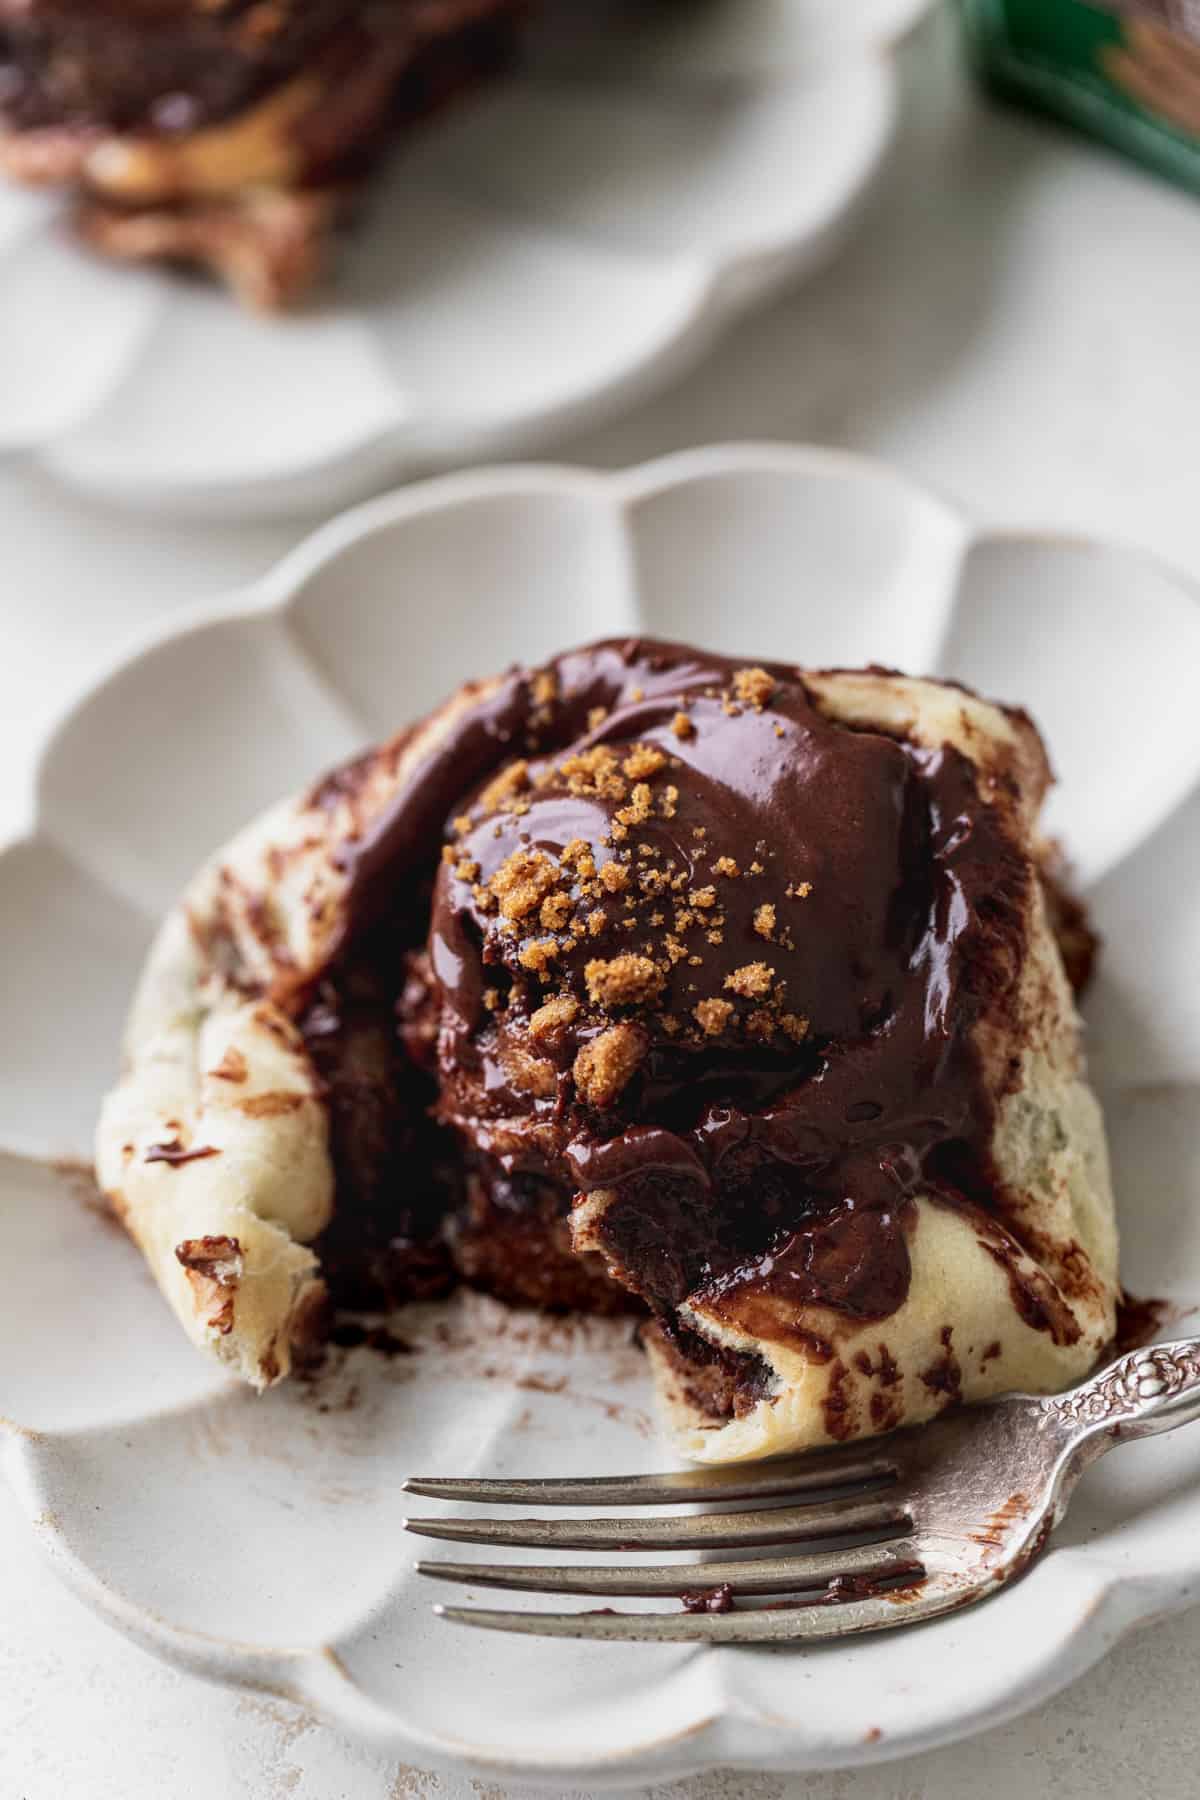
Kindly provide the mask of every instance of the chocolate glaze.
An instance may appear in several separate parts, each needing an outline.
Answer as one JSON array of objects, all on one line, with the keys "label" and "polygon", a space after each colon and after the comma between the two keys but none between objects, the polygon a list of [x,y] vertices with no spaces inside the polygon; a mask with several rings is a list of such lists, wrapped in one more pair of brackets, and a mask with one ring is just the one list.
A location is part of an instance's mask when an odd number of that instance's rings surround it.
[{"label": "chocolate glaze", "polygon": [[[341,1018],[342,1048],[324,1063],[333,1093],[339,1212],[348,1248],[364,1210],[386,1236],[401,1182],[421,1155],[443,1167],[440,1207],[454,1216],[448,1239],[484,1247],[503,1220],[521,1221],[507,1276],[487,1267],[481,1279],[502,1293],[539,1230],[546,1244],[575,1199],[604,1190],[601,1241],[614,1273],[653,1307],[685,1363],[698,1343],[671,1315],[686,1295],[751,1335],[833,1353],[796,1324],[797,1308],[818,1303],[857,1321],[888,1317],[907,1295],[912,1196],[919,1189],[976,1215],[986,1236],[1008,1241],[989,1215],[999,1198],[988,1152],[994,1113],[970,1034],[983,1014],[1003,1015],[1019,973],[1030,865],[999,804],[978,797],[971,765],[953,747],[931,750],[824,718],[796,668],[770,664],[739,686],[746,663],[647,640],[602,642],[479,688],[371,830],[344,850],[349,881],[345,931],[321,1001]],[[387,1152],[362,1169],[362,1139],[347,1077],[347,997],[364,969],[375,1042],[387,1042],[386,1072],[369,1103],[392,1121]],[[562,911],[505,920],[492,887],[518,852],[546,859]],[[579,1071],[617,1025],[632,1068],[598,1101]],[[609,793],[562,767],[597,750],[613,752],[608,767],[658,765]],[[598,991],[593,968],[633,955],[650,968],[644,993]],[[735,1358],[717,1383],[738,1411],[762,1390],[763,1365]],[[583,844],[600,874],[606,861],[626,870],[625,885],[603,894],[561,855]],[[520,758],[527,766],[510,802],[487,797],[488,784]],[[1008,1261],[1029,1322],[1059,1327]],[[639,787],[650,796],[622,835],[614,826]],[[559,1021],[530,1030],[548,1000],[566,1002]],[[428,951],[414,986],[412,952],[429,920]],[[437,1231],[435,1193],[413,1238]],[[442,1133],[423,1120],[431,1103]]]},{"label": "chocolate glaze", "polygon": [[[758,1336],[787,1340],[798,1304],[820,1303],[862,1320],[890,1315],[907,1294],[909,1197],[930,1184],[989,1202],[992,1112],[969,1033],[985,1008],[1003,1005],[1019,970],[1028,864],[996,808],[977,798],[971,767],[955,749],[922,750],[872,731],[852,731],[821,716],[795,669],[770,665],[774,690],[761,711],[734,698],[738,662],[656,643],[601,644],[552,664],[557,696],[536,721],[529,675],[513,675],[443,749],[419,807],[447,798],[446,779],[477,773],[490,755],[533,752],[525,809],[513,814],[476,807],[455,851],[479,872],[468,880],[443,865],[435,885],[429,955],[442,1002],[439,1112],[477,1156],[578,1190],[613,1192],[602,1235],[620,1275],[657,1307],[673,1307],[688,1294]],[[682,897],[713,887],[718,900],[680,939],[689,953],[670,964],[658,954],[677,895],[622,896],[610,929],[579,939],[560,931],[547,981],[526,974],[521,954],[549,935],[536,921],[505,936],[480,889],[520,847],[557,859],[572,840],[584,840],[597,863],[629,853],[632,867],[684,875]],[[669,760],[649,785],[678,791],[669,817],[656,808],[621,841],[612,837],[613,799],[576,791],[556,772],[565,756],[599,746],[658,748]],[[617,1018],[635,1022],[647,1044],[640,1067],[609,1106],[588,1105],[571,1076],[577,1054]],[[661,962],[661,985],[649,1003],[597,1004],[586,982],[589,962],[632,948]],[[730,996],[738,971],[759,962],[769,967],[771,993],[809,1021],[804,1037],[748,1038],[750,1008]],[[577,1000],[578,1014],[537,1049],[554,1074],[535,1091],[511,1075],[530,1043],[529,1020],[549,995]],[[360,864],[366,894],[410,839],[416,806],[405,797],[369,845]],[[711,1035],[693,1021],[697,1001],[732,1002],[728,1025]],[[770,940],[755,928],[764,901],[776,907]],[[709,942],[706,918],[721,916],[720,943]],[[721,857],[737,865],[737,878],[714,873]],[[685,736],[673,727],[682,703],[690,724]],[[500,1007],[484,1009],[489,986]]]}]

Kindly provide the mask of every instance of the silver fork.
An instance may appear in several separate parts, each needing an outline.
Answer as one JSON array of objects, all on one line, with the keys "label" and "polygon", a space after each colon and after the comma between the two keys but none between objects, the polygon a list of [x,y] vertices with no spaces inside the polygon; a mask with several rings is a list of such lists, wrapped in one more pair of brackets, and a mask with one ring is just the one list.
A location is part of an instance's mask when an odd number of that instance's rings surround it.
[{"label": "silver fork", "polygon": [[[449,1620],[493,1630],[607,1641],[762,1643],[829,1639],[913,1623],[977,1602],[1025,1571],[1045,1546],[1084,1470],[1115,1443],[1170,1430],[1200,1415],[1200,1338],[1127,1353],[1076,1389],[1054,1396],[1015,1395],[958,1411],[880,1440],[768,1462],[668,1474],[573,1480],[409,1479],[406,1491],[438,1499],[518,1506],[670,1506],[741,1501],[782,1504],[653,1518],[412,1518],[405,1528],[426,1537],[497,1546],[601,1552],[774,1549],[776,1554],[654,1565],[557,1566],[419,1561],[419,1573],[448,1582],[565,1595],[671,1597],[685,1606],[674,1612],[542,1612],[441,1605],[434,1610]],[[738,1608],[734,1597],[773,1595],[771,1603]]]}]

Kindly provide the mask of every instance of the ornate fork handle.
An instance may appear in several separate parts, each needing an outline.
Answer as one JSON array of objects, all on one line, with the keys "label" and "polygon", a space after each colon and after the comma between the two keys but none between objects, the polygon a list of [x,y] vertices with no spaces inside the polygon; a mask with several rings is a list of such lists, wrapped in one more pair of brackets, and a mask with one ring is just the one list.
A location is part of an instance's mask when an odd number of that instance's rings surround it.
[{"label": "ornate fork handle", "polygon": [[1090,1436],[1100,1431],[1121,1439],[1143,1437],[1166,1431],[1200,1417],[1200,1339],[1195,1338],[1145,1347],[1124,1355],[1078,1387],[1063,1394],[1043,1398],[1038,1404],[1045,1417]]}]

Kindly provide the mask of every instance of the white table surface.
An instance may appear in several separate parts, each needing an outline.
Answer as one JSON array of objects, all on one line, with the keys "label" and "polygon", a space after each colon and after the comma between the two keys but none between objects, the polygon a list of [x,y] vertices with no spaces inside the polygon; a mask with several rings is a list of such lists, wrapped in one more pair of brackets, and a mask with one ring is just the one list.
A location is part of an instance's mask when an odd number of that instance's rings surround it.
[{"label": "white table surface", "polygon": [[[697,375],[613,425],[560,446],[563,459],[615,466],[701,442],[746,437],[822,441],[881,455],[964,501],[982,521],[1099,533],[1144,546],[1200,578],[1200,363],[1196,317],[1200,253],[1200,204],[1067,135],[981,104],[961,77],[948,20],[923,29],[908,55],[909,107],[899,146],[850,246],[822,277],[739,328]],[[163,1667],[94,1620],[34,1559],[10,1499],[0,1492],[0,1800],[399,1800],[406,1795],[503,1800],[526,1791],[384,1766],[293,1708],[208,1687]],[[21,465],[0,463],[0,837],[22,823],[36,736],[72,693],[150,621],[254,577],[304,533],[297,522],[228,528],[121,517],[75,499]],[[1126,1800],[1192,1800],[1197,1791],[1195,1687],[1200,1651],[1200,1611],[1146,1630],[1050,1705],[962,1746],[864,1771],[785,1778],[719,1774],[652,1793],[703,1800],[1012,1800]]]}]

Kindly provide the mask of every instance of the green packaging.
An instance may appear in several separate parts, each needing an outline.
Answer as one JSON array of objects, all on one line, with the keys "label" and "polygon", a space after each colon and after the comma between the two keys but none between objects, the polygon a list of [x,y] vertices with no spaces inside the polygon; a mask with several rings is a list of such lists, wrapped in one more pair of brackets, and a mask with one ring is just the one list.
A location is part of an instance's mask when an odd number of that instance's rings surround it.
[{"label": "green packaging", "polygon": [[1173,179],[1200,192],[1200,0],[971,0],[962,0],[975,66],[993,91],[1059,117]]}]

